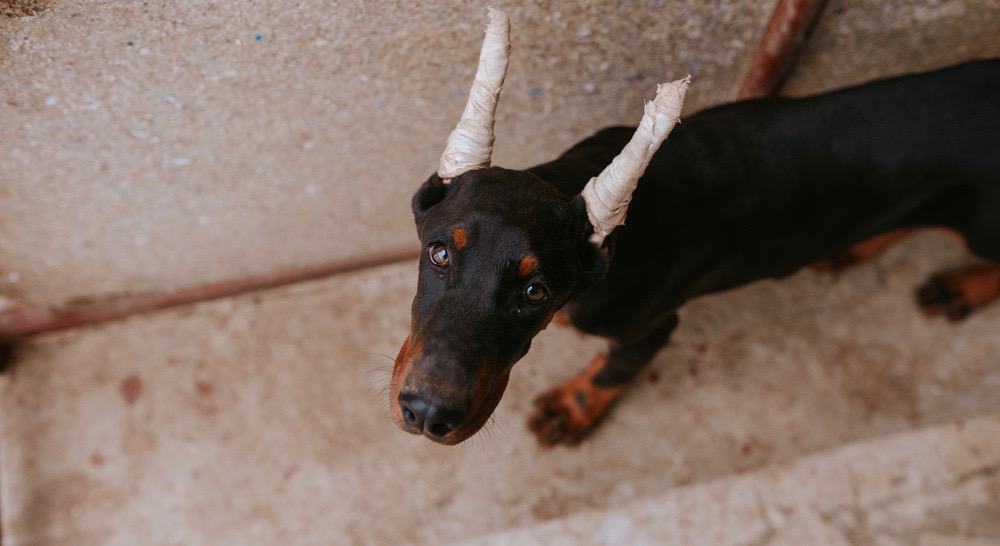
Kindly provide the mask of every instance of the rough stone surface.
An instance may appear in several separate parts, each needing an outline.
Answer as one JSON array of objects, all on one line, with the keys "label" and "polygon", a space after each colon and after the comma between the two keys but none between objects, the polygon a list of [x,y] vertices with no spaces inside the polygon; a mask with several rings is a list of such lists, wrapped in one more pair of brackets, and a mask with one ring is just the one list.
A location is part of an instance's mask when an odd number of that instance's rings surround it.
[{"label": "rough stone surface", "polygon": [[[434,169],[447,136],[462,110],[476,64],[487,12],[483,3],[352,1],[116,1],[52,0],[48,9],[33,17],[0,19],[0,292],[42,304],[175,287],[340,257],[414,240],[408,204],[412,192]],[[728,99],[774,2],[674,0],[631,3],[558,1],[540,3],[494,2],[512,17],[513,59],[498,113],[496,161],[518,169],[549,159],[602,126],[637,122],[656,84],[692,73],[691,110]]]},{"label": "rough stone surface", "polygon": [[21,17],[34,15],[46,9],[48,2],[47,0],[0,0],[0,17],[4,16],[11,17]]},{"label": "rough stone surface", "polygon": [[[858,538],[877,531],[897,541],[873,544],[950,544],[954,536],[985,545],[995,529],[999,422],[988,416],[1000,413],[1000,305],[956,326],[922,317],[913,307],[911,289],[934,272],[969,261],[961,249],[944,236],[927,235],[891,250],[885,257],[835,278],[808,272],[700,300],[683,309],[680,331],[596,435],[577,449],[540,450],[525,429],[524,418],[535,394],[579,370],[602,345],[553,326],[539,338],[530,354],[517,366],[493,424],[470,441],[452,449],[395,430],[385,412],[384,388],[393,356],[407,330],[415,267],[410,263],[38,338],[19,349],[17,364],[1,391],[3,544],[70,546],[156,544],[443,544],[637,504],[633,511],[600,520],[597,537],[676,536],[711,527],[719,509],[731,514],[701,544],[718,544],[709,539],[761,538],[760,544],[870,544]],[[942,429],[846,448],[828,462],[793,461],[850,442],[951,422]],[[792,462],[792,466],[745,481],[724,481],[725,476]],[[660,528],[645,518],[666,511],[672,514]],[[594,520],[585,520],[581,532],[594,533]]]},{"label": "rough stone surface", "polygon": [[784,546],[820,545],[825,546],[877,545],[882,546],[1000,546],[1000,414],[853,444],[790,464],[675,490],[668,495],[642,500],[602,512],[586,512],[548,523],[463,542],[461,546],[524,545],[566,546],[627,544],[637,546],[672,544],[725,546],[729,545]]},{"label": "rough stone surface", "polygon": [[794,71],[782,90],[783,94],[802,96],[899,74],[936,69],[976,58],[1000,57],[1000,3],[996,0],[894,0],[890,2],[875,0],[830,0],[809,41],[802,51]]}]

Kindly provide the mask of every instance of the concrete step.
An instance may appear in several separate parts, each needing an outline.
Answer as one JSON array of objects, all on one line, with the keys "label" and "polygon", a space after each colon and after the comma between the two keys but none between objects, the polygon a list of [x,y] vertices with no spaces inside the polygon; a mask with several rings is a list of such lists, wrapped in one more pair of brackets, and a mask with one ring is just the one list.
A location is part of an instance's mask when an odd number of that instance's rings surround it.
[{"label": "concrete step", "polygon": [[[441,544],[534,525],[588,511],[601,511],[769,465],[782,464],[850,442],[1000,412],[1000,307],[994,307],[958,326],[925,319],[912,307],[911,288],[936,270],[966,261],[965,253],[947,239],[929,236],[907,243],[879,261],[836,278],[808,273],[699,300],[683,310],[681,329],[595,436],[576,449],[540,450],[523,425],[534,395],[580,369],[604,344],[555,327],[548,329],[516,368],[493,425],[463,445],[448,448],[399,432],[387,419],[383,392],[392,359],[407,331],[416,270],[412,262],[36,338],[20,348],[15,369],[4,380],[0,410],[3,453],[0,471],[4,544],[68,546],[158,544]],[[940,445],[913,446],[930,452]]]},{"label": "concrete step", "polygon": [[607,545],[804,546],[880,545],[885,546],[1000,546],[1000,413],[857,442],[785,464],[675,489],[661,496],[633,501],[607,510],[583,512],[541,524],[457,543],[453,546]]}]

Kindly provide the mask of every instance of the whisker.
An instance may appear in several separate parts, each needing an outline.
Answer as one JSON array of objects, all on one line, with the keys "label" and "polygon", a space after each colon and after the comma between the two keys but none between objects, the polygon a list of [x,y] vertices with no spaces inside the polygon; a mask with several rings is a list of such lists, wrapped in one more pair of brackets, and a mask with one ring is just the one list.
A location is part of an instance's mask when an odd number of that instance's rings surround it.
[{"label": "whisker", "polygon": [[396,358],[388,354],[380,352],[372,352],[371,354],[375,356],[380,356],[385,358],[393,362],[395,362]]}]

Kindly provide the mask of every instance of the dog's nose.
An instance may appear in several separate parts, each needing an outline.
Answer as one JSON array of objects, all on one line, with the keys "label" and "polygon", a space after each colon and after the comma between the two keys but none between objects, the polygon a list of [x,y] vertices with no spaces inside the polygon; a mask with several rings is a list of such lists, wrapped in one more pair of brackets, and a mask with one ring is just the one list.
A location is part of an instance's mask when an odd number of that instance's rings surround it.
[{"label": "dog's nose", "polygon": [[457,428],[461,423],[464,416],[462,412],[450,409],[440,405],[432,403],[412,394],[400,394],[399,399],[403,417],[407,424],[417,431],[422,431],[425,435],[435,438],[442,438]]}]

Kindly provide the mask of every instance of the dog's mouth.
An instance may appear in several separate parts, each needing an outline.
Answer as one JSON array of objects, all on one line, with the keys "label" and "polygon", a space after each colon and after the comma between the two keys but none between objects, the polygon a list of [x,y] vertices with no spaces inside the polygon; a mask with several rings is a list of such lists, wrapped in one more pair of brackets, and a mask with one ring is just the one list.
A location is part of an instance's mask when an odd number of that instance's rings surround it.
[{"label": "dog's mouth", "polygon": [[486,424],[502,397],[509,378],[509,370],[501,373],[493,373],[490,366],[482,365],[469,386],[443,384],[441,380],[434,380],[431,374],[417,366],[422,356],[423,342],[411,335],[406,338],[396,359],[391,381],[390,395],[390,408],[393,421],[404,431],[422,435],[434,442],[446,445],[455,445],[471,437]]}]

